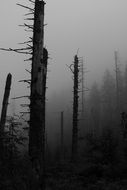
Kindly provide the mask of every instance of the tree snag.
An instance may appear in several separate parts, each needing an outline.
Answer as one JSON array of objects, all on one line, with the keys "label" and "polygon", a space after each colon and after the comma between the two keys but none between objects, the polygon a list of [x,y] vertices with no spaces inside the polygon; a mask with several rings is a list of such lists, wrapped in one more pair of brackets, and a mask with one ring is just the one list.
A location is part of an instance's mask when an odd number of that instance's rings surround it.
[{"label": "tree snag", "polygon": [[0,125],[0,151],[1,159],[2,157],[4,153],[3,154],[4,148],[4,143],[3,145],[4,141],[3,143],[4,138],[4,134],[6,119],[7,111],[8,103],[10,92],[11,85],[12,75],[9,73],[7,76],[6,82],[4,95],[3,99],[2,108],[1,114]]},{"label": "tree snag", "polygon": [[31,84],[30,105],[30,121],[29,142],[29,152],[32,162],[33,170],[35,174],[38,181],[39,185],[38,189],[44,190],[45,188],[45,179],[44,181],[45,175],[45,160],[44,162],[45,154],[45,97],[46,85],[47,63],[48,53],[46,49],[43,48],[44,34],[44,4],[45,4],[43,0],[42,1],[36,0],[35,3],[34,21],[33,32],[33,52],[32,59],[31,80]]},{"label": "tree snag", "polygon": [[78,66],[79,62],[78,57],[79,56],[75,55],[74,60],[74,72],[73,70],[74,78],[74,85],[73,90],[74,88],[73,104],[73,122],[72,137],[72,161],[76,161],[78,150],[78,98],[79,98],[78,94],[79,78],[79,64]]}]

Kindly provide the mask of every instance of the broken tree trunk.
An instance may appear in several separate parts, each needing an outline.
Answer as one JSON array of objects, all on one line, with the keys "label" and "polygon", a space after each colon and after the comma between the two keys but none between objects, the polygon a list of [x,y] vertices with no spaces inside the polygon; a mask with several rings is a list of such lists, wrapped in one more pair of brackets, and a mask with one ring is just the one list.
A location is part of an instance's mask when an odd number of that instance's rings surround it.
[{"label": "broken tree trunk", "polygon": [[74,76],[74,89],[73,104],[73,122],[72,137],[72,161],[76,161],[77,156],[78,152],[78,86],[79,82],[78,81],[79,70],[78,66],[79,68],[78,63],[79,63],[77,55],[74,58],[74,72],[73,70]]},{"label": "broken tree trunk", "polygon": [[0,153],[1,157],[2,157],[4,153],[3,154],[4,149],[4,145],[3,142],[4,138],[4,134],[6,119],[7,111],[8,103],[10,92],[11,85],[12,75],[9,73],[7,76],[6,82],[4,95],[3,99],[2,108],[1,114],[0,125]]},{"label": "broken tree trunk", "polygon": [[44,4],[45,4],[43,0],[42,1],[36,0],[35,3],[34,23],[33,34],[33,55],[32,60],[31,81],[31,85],[30,106],[30,121],[29,142],[29,152],[32,162],[32,167],[38,181],[38,189],[44,190],[45,188],[45,160],[44,162],[45,154],[45,99],[46,83],[47,65],[47,61],[48,53],[46,49],[43,49],[44,33]]}]

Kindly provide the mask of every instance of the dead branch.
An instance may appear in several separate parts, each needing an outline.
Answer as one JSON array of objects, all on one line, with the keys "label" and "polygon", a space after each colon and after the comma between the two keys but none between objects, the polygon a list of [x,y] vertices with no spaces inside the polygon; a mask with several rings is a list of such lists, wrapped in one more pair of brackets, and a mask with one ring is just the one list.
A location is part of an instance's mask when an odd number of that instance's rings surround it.
[{"label": "dead branch", "polygon": [[17,5],[27,9],[31,11],[33,11],[35,10],[31,8],[18,3],[17,4]]},{"label": "dead branch", "polygon": [[26,45],[31,48],[32,50],[33,48],[33,46],[29,44]]},{"label": "dead branch", "polygon": [[32,13],[28,13],[23,16],[35,15],[34,14],[34,12],[30,12]]},{"label": "dead branch", "polygon": [[32,3],[35,4],[35,2],[31,0],[28,0]]},{"label": "dead branch", "polygon": [[23,19],[26,20],[34,20],[34,18],[25,18],[27,19]]},{"label": "dead branch", "polygon": [[29,84],[31,84],[31,79],[27,79],[29,80],[21,80],[18,82],[25,82]]},{"label": "dead branch", "polygon": [[4,48],[0,48],[0,50],[7,51],[12,51],[18,53],[24,54],[28,54],[31,55],[33,53],[26,52],[23,50],[27,50],[31,48],[25,48],[17,49],[7,48],[9,49]]},{"label": "dead branch", "polygon": [[23,61],[32,61],[32,58],[28,58],[30,59],[26,59]]},{"label": "dead branch", "polygon": [[30,75],[31,73],[29,70],[25,69]]},{"label": "dead branch", "polygon": [[23,25],[18,25],[22,27],[26,27],[32,29],[33,29],[33,25],[29,25],[24,23]]},{"label": "dead branch", "polygon": [[25,42],[19,43],[17,43],[21,45],[26,44],[28,45],[28,43],[32,43],[32,40],[30,40]]},{"label": "dead branch", "polygon": [[66,65],[71,71],[74,75],[74,69],[71,68],[74,67],[74,64],[70,64],[72,65],[67,66],[69,65]]},{"label": "dead branch", "polygon": [[24,31],[29,32],[33,32],[33,30],[29,30],[25,29]]},{"label": "dead branch", "polygon": [[25,98],[30,98],[30,96],[26,95],[28,96],[21,96],[12,98],[12,99],[16,99]]}]

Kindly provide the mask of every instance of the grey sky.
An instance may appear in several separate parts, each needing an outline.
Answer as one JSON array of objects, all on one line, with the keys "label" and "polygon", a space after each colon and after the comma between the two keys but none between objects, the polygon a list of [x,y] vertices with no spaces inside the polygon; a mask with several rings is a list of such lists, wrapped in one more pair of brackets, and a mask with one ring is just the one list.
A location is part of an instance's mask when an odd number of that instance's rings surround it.
[{"label": "grey sky", "polygon": [[[70,84],[68,88],[70,87],[70,94],[72,90],[71,87],[72,84],[70,70],[65,66],[72,63],[73,57],[79,47],[79,56],[83,57],[87,65],[89,72],[87,79],[89,85],[89,79],[92,83],[95,78],[99,79],[99,76],[101,76],[106,68],[113,68],[114,64],[114,57],[113,53],[117,48],[119,51],[121,63],[125,63],[127,59],[127,9],[126,11],[127,4],[127,0],[57,0],[47,1],[45,7],[45,23],[49,24],[45,28],[45,44],[49,51],[50,57],[53,59],[49,60],[48,86],[49,88],[47,92],[49,97],[58,90],[64,88]],[[0,46],[5,48],[10,47],[20,47],[17,43],[25,41],[30,34],[24,32],[23,28],[17,26],[24,23],[24,19],[23,14],[28,12],[20,7],[16,6],[16,3],[25,3],[25,0],[20,1],[12,0],[14,1],[4,0],[0,2]],[[24,56],[6,52],[0,52],[0,63],[1,67],[0,74],[0,85],[1,89],[0,96],[0,104],[2,100],[3,90],[7,73],[10,72],[13,74],[13,85],[12,96],[17,96],[27,94],[28,90],[24,84],[17,83],[19,79],[29,78],[29,75],[25,72],[25,68],[28,68],[29,63],[24,63],[23,61],[26,57]]]}]

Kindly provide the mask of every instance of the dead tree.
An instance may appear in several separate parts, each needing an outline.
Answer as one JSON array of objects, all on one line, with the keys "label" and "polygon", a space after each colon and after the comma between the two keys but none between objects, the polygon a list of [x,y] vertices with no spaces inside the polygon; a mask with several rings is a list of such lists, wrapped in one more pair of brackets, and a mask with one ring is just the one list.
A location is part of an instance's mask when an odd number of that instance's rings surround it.
[{"label": "dead tree", "polygon": [[44,35],[44,1],[35,0],[35,5],[34,19],[33,34],[33,48],[32,61],[31,80],[31,84],[30,105],[30,121],[29,142],[29,152],[32,162],[33,169],[39,181],[39,189],[45,189],[45,180],[44,182],[45,176],[45,145],[45,96],[46,84],[47,62],[47,58],[48,54],[46,49],[43,49]]},{"label": "dead tree", "polygon": [[[26,45],[26,47],[17,49],[7,48],[9,49],[1,48],[0,49],[0,50],[11,51],[22,54],[31,55],[33,56],[23,61],[32,61],[32,66],[31,71],[27,70],[26,70],[30,75],[31,73],[31,79],[25,80],[20,80],[20,82],[25,82],[29,84],[30,86],[30,97],[29,96],[25,96],[17,97],[16,99],[24,97],[29,97],[30,99],[30,119],[29,123],[30,125],[29,136],[29,153],[32,163],[33,172],[35,175],[37,179],[38,183],[38,189],[45,189],[44,177],[45,169],[45,164],[44,160],[45,154],[45,97],[46,85],[47,63],[48,54],[47,49],[43,48],[44,40],[44,8],[45,2],[42,0],[34,0],[36,1],[29,0],[34,6],[33,8],[24,5],[18,4],[20,6],[30,11],[31,12],[25,15],[27,16],[34,15],[34,17],[32,18],[26,18],[25,20],[32,22],[32,21],[35,23],[20,25],[27,28],[27,30],[25,31],[33,32],[33,36],[28,38],[30,39],[29,40],[19,44]],[[29,112],[22,112],[25,113],[29,113]]]},{"label": "dead tree", "polygon": [[73,90],[74,88],[73,103],[73,122],[72,137],[72,161],[76,161],[77,156],[78,152],[78,101],[79,95],[78,97],[79,83],[79,62],[78,57],[79,56],[75,55],[74,60],[74,68],[73,72],[74,76],[74,85]]},{"label": "dead tree", "polygon": [[7,76],[6,82],[4,95],[3,99],[2,108],[1,114],[0,125],[0,152],[2,156],[3,154],[3,150],[4,146],[3,142],[4,138],[4,134],[6,119],[7,111],[8,103],[10,92],[11,85],[12,75],[9,73]]}]

